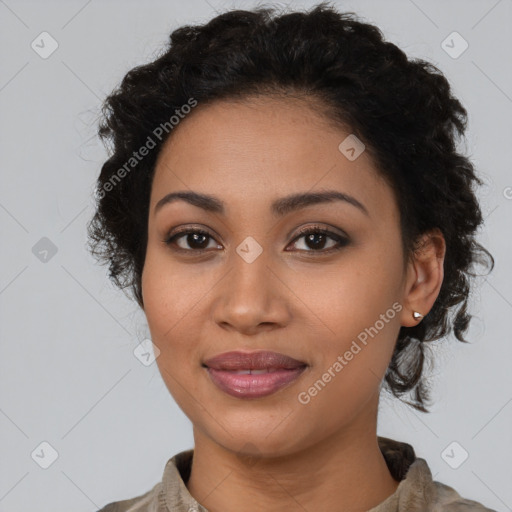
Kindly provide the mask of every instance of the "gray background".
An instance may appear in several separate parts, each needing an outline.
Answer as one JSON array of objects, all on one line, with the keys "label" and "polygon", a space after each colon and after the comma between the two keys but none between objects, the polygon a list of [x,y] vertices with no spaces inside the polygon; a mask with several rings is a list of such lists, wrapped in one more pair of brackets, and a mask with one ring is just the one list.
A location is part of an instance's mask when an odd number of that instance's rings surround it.
[{"label": "gray background", "polygon": [[[85,224],[92,214],[93,184],[106,153],[95,135],[100,102],[132,67],[152,59],[168,38],[169,31],[183,24],[207,21],[218,11],[255,6],[257,2],[186,1],[0,1],[0,65],[1,153],[0,225],[2,230],[0,280],[0,433],[0,511],[94,511],[109,502],[142,494],[160,480],[166,461],[177,452],[192,447],[191,425],[165,389],[155,364],[144,366],[132,352],[149,334],[142,312],[108,282],[105,269],[96,265],[85,249]],[[438,359],[433,372],[433,410],[428,416],[414,411],[383,395],[378,434],[411,443],[420,457],[426,458],[436,479],[457,489],[460,494],[500,511],[512,510],[512,397],[511,374],[512,346],[508,321],[512,312],[511,265],[512,179],[510,161],[512,94],[511,52],[512,0],[433,1],[417,0],[335,2],[340,10],[353,10],[382,29],[387,38],[413,56],[430,60],[446,74],[469,113],[469,133],[462,150],[471,156],[486,183],[479,192],[486,221],[479,239],[496,257],[496,267],[491,276],[478,279],[472,304],[475,317],[469,334],[470,346],[451,340],[435,350]],[[45,60],[30,47],[43,30],[49,32],[60,46]],[[457,59],[447,54],[440,43],[455,30],[470,44]],[[441,454],[455,440],[470,456],[457,470],[447,464]],[[44,440],[58,452],[58,457],[46,470],[39,466],[51,456]],[[45,237],[51,240],[58,252],[45,252]],[[294,7],[310,6],[317,2],[292,2]]]}]

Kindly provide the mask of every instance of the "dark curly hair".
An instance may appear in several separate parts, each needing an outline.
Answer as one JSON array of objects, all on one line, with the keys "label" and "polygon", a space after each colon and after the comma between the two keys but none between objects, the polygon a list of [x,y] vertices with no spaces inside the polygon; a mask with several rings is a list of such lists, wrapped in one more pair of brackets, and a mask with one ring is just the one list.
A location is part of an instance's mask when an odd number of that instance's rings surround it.
[{"label": "dark curly hair", "polygon": [[[494,268],[494,257],[475,240],[476,230],[483,223],[482,214],[472,187],[483,184],[469,159],[456,150],[456,139],[465,133],[468,112],[452,94],[449,83],[437,67],[421,59],[410,60],[396,45],[385,41],[378,27],[360,21],[354,12],[339,13],[325,1],[305,12],[276,13],[275,7],[227,11],[203,25],[183,26],[171,32],[168,47],[154,61],[131,69],[103,104],[99,133],[111,155],[103,165],[97,183],[95,215],[88,223],[88,247],[101,263],[109,263],[110,279],[124,291],[127,287],[142,308],[141,276],[145,258],[150,190],[159,150],[172,132],[169,121],[194,100],[201,105],[223,99],[243,101],[253,95],[294,95],[321,106],[325,117],[341,127],[347,127],[364,143],[378,170],[393,189],[400,212],[404,261],[414,254],[420,235],[434,228],[440,229],[446,241],[443,282],[437,300],[422,322],[413,327],[401,327],[384,383],[397,399],[410,392],[412,400],[405,403],[428,413],[429,389],[424,380],[425,344],[453,333],[462,343],[471,317],[467,310],[473,263],[480,262]],[[133,161],[135,152],[151,140],[153,147],[144,158]],[[126,164],[129,160],[136,169],[130,172]]]}]

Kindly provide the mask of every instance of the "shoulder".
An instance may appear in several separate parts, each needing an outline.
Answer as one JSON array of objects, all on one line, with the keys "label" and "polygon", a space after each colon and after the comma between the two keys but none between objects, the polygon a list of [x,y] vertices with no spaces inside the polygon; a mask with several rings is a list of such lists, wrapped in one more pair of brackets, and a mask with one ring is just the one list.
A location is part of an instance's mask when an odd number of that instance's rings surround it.
[{"label": "shoulder", "polygon": [[462,497],[453,487],[433,480],[430,470],[425,460],[418,457],[411,466],[403,483],[410,482],[406,489],[403,490],[400,510],[419,510],[423,510],[421,504],[427,504],[431,507],[427,510],[438,512],[496,512],[495,510],[488,508],[476,501]]},{"label": "shoulder", "polygon": [[399,484],[395,493],[368,512],[496,512],[495,510],[485,507],[479,502],[462,497],[454,488],[440,482],[434,481],[429,467],[425,459],[417,457],[413,448],[410,444],[385,437],[379,436],[378,440],[380,448],[390,471],[394,478]]},{"label": "shoulder", "polygon": [[123,500],[109,503],[97,512],[155,512],[164,510],[183,511],[187,511],[192,509],[199,510],[203,510],[192,497],[189,493],[184,482],[189,478],[193,454],[193,450],[186,450],[176,454],[168,460],[165,466],[161,481],[145,493],[138,496]]},{"label": "shoulder", "polygon": [[157,483],[152,489],[141,495],[128,499],[109,503],[99,510],[97,512],[145,512],[151,510],[156,510],[155,506],[158,502],[158,498],[161,487],[161,483]]},{"label": "shoulder", "polygon": [[462,497],[456,490],[449,486],[439,482],[434,482],[436,490],[439,509],[440,512],[496,512],[495,510],[488,508],[476,501]]}]

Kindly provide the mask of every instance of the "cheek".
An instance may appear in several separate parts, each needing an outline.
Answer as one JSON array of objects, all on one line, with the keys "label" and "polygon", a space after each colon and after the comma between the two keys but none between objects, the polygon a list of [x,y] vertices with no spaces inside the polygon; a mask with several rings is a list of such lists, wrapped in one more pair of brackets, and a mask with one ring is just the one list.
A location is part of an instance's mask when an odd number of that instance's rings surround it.
[{"label": "cheek", "polygon": [[[319,378],[323,397],[317,403],[343,398],[346,405],[355,400],[354,404],[374,394],[389,364],[400,327],[399,313],[402,308],[400,303],[401,261],[396,253],[382,256],[382,250],[359,251],[353,258],[347,258],[330,272],[302,282],[302,293],[308,308],[316,314],[309,315],[324,333],[322,343],[318,345],[318,351],[315,355],[317,365],[308,383],[315,383]],[[326,387],[325,391],[321,382],[328,382]]]},{"label": "cheek", "polygon": [[[304,435],[309,435],[307,429],[327,434],[338,425],[349,422],[365,408],[371,400],[375,400],[379,392],[381,380],[384,376],[391,358],[400,326],[399,313],[401,306],[394,291],[394,280],[391,276],[392,271],[384,272],[380,265],[370,266],[368,273],[356,265],[353,272],[338,272],[338,285],[333,285],[334,280],[325,280],[330,294],[322,296],[317,287],[312,300],[315,306],[308,304],[329,329],[321,328],[328,334],[318,346],[318,350],[314,356],[316,362],[310,375],[300,390],[299,409],[307,420],[304,425]],[[360,259],[359,264],[370,262]]]},{"label": "cheek", "polygon": [[184,273],[179,274],[169,270],[169,262],[150,253],[147,256],[142,278],[142,286],[144,301],[144,310],[151,335],[152,341],[160,352],[156,360],[159,371],[167,388],[180,408],[190,414],[193,408],[189,396],[198,394],[197,385],[197,379],[193,374],[200,369],[192,365],[192,361],[197,361],[196,353],[197,344],[193,341],[199,339],[198,333],[194,331],[197,319],[194,315],[194,305],[197,301],[197,289],[188,290],[183,288],[188,284]]},{"label": "cheek", "polygon": [[382,255],[382,248],[378,250],[355,251],[328,270],[323,269],[313,273],[305,272],[294,290],[296,294],[308,307],[314,315],[308,315],[335,338],[347,339],[356,337],[361,331],[374,325],[382,315],[396,317],[395,310],[385,314],[400,297],[399,291],[402,277],[399,257],[392,254]]},{"label": "cheek", "polygon": [[163,342],[169,340],[176,339],[175,333],[180,331],[187,322],[187,317],[193,310],[195,305],[203,294],[200,282],[192,279],[187,269],[177,267],[173,268],[173,263],[163,254],[158,250],[149,248],[148,251],[142,276],[142,291],[144,299],[144,311],[152,334]]},{"label": "cheek", "polygon": [[179,401],[180,386],[184,386],[189,389],[193,386],[191,362],[197,360],[196,356],[197,344],[193,341],[199,339],[198,333],[194,331],[197,325],[194,315],[194,305],[199,299],[195,297],[198,293],[197,289],[189,291],[183,288],[187,285],[186,275],[169,271],[169,263],[148,254],[142,278],[142,286],[144,301],[144,311],[153,342],[160,352],[156,361],[163,379],[172,395]]}]

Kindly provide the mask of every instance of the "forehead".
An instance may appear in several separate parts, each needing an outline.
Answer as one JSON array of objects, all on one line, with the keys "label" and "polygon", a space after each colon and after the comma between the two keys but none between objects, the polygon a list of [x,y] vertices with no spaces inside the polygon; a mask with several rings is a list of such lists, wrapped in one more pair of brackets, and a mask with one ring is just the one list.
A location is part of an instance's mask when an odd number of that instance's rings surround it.
[{"label": "forehead", "polygon": [[394,209],[392,192],[366,150],[351,161],[339,147],[345,148],[344,141],[352,141],[350,130],[336,125],[322,114],[318,104],[292,98],[260,97],[246,101],[219,101],[206,105],[199,105],[175,128],[162,148],[157,161],[153,183],[152,206],[164,195],[175,190],[192,190],[224,197],[227,203],[231,201],[258,203],[263,207],[275,198],[294,193],[324,189],[336,189],[356,197],[371,210],[376,207]]}]

